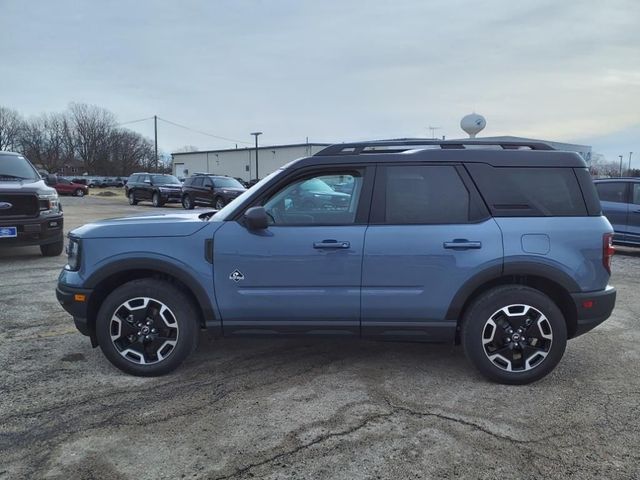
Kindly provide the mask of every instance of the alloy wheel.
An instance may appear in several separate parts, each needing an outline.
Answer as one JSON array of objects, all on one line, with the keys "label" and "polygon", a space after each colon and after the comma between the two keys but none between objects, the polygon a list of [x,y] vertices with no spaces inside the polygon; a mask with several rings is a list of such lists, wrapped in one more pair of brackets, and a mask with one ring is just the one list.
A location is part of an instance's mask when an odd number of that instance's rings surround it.
[{"label": "alloy wheel", "polygon": [[499,309],[487,319],[482,331],[482,341],[484,353],[494,366],[508,372],[519,372],[528,371],[540,365],[550,352],[553,341],[553,333],[551,324],[545,315],[539,310],[529,305],[521,304],[512,304]]},{"label": "alloy wheel", "polygon": [[168,357],[173,351],[177,343],[179,332],[178,323],[174,314],[164,303],[149,297],[138,297],[127,300],[115,309],[109,324],[109,330],[111,341],[120,355],[130,362],[137,364],[149,365],[160,362]]}]

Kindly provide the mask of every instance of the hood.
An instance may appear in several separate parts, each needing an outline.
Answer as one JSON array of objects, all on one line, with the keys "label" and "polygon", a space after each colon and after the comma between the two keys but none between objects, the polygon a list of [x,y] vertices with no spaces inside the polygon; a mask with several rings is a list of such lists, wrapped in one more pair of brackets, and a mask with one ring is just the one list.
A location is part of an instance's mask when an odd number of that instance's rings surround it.
[{"label": "hood", "polygon": [[18,193],[51,194],[55,194],[56,190],[46,185],[44,181],[40,179],[36,180],[34,179],[26,179],[24,180],[13,180],[9,181],[5,180],[0,180],[0,193]]},{"label": "hood", "polygon": [[213,223],[208,221],[209,217],[199,218],[204,214],[175,214],[154,215],[107,219],[85,225],[71,231],[70,235],[80,238],[135,238],[158,237],[181,237],[191,235]]}]

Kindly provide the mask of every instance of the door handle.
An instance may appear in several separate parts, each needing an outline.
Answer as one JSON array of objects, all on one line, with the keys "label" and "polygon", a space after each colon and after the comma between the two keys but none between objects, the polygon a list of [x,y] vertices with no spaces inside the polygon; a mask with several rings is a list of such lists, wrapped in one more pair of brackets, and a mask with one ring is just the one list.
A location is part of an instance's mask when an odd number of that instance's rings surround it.
[{"label": "door handle", "polygon": [[443,243],[443,247],[446,249],[462,250],[471,249],[479,249],[482,247],[482,243],[478,241],[471,241],[464,239],[455,239],[455,240]]},{"label": "door handle", "polygon": [[324,240],[320,242],[314,242],[313,247],[316,249],[346,249],[350,248],[350,242],[346,241],[328,240]]}]

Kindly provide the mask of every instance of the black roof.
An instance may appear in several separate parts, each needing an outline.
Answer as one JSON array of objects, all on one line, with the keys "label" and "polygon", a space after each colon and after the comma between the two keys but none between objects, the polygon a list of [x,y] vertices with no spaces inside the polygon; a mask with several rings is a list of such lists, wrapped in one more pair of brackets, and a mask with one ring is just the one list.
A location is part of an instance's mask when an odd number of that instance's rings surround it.
[{"label": "black roof", "polygon": [[583,168],[587,165],[579,154],[572,152],[555,150],[546,143],[534,142],[466,140],[443,141],[419,139],[401,139],[337,144],[328,147],[312,156],[294,163],[296,167],[321,163],[371,163],[400,161],[413,162],[463,162],[484,163],[495,166],[560,167],[572,167]]}]

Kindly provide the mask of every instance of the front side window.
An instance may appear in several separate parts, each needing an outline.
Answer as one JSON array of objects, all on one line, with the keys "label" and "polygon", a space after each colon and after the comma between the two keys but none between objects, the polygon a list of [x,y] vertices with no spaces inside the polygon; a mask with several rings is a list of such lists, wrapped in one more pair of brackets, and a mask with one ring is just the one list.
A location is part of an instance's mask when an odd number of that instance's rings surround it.
[{"label": "front side window", "polygon": [[383,223],[390,224],[446,224],[469,223],[469,193],[454,167],[450,166],[388,166],[384,178],[384,214]]},{"label": "front side window", "polygon": [[[341,225],[354,224],[363,180],[361,173],[356,172],[334,173],[307,177],[293,181],[270,197],[264,204],[272,225]],[[349,185],[349,188],[339,190],[330,186],[337,184]]]},{"label": "front side window", "polygon": [[626,196],[627,186],[626,182],[605,182],[596,184],[596,188],[599,197],[601,201],[605,201],[619,203],[626,203]]}]

